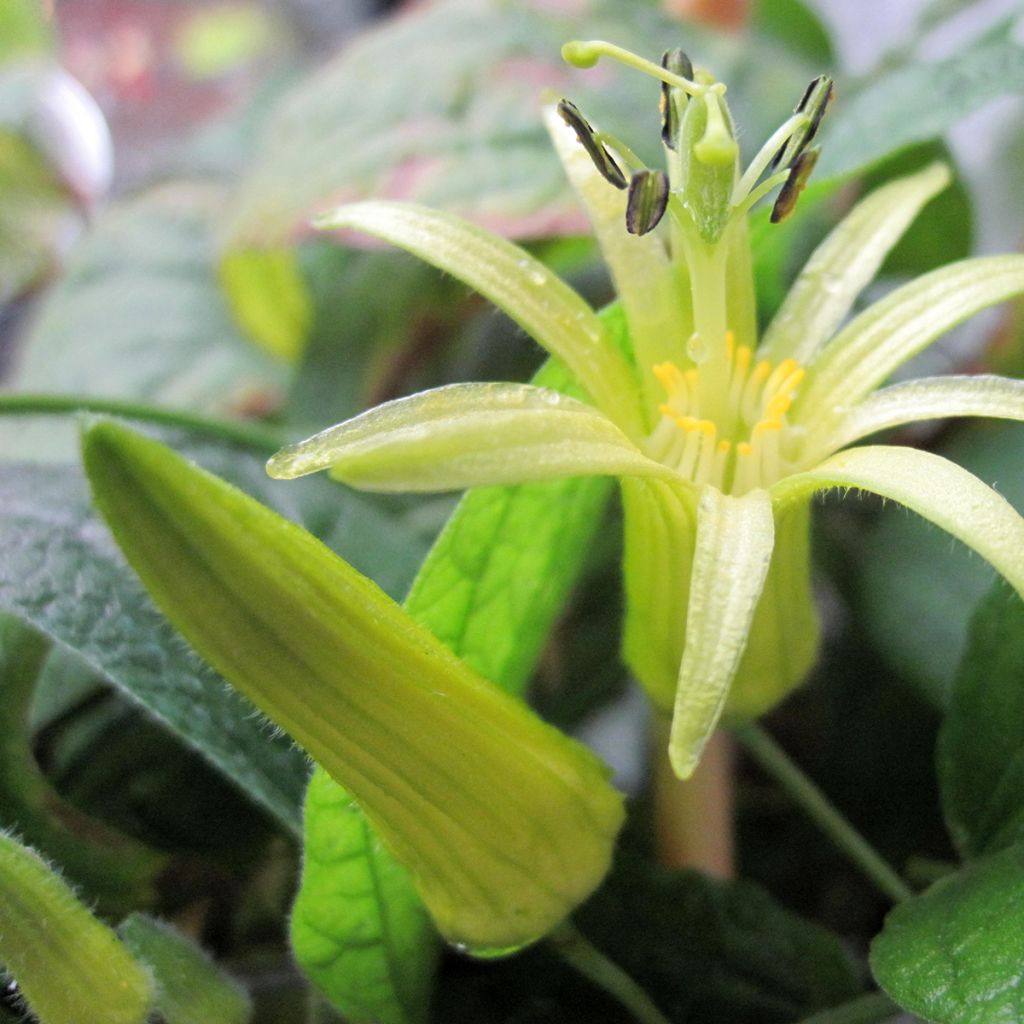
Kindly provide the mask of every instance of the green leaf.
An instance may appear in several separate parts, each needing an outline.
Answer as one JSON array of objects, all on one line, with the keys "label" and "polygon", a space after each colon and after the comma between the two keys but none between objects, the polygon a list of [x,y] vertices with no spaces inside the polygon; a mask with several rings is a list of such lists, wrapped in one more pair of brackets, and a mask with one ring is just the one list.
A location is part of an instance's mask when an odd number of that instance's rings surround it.
[{"label": "green leaf", "polygon": [[203,951],[169,925],[137,913],[129,916],[117,927],[118,936],[139,962],[150,969],[155,985],[153,1007],[167,1024],[245,1024],[250,1015],[250,999],[240,985],[222,973]]},{"label": "green leaf", "polygon": [[871,967],[877,981],[897,1003],[934,1024],[1017,1024],[1024,1009],[1024,994],[1020,966],[1024,959],[1024,887],[1020,886],[1024,865],[1024,844],[1019,843],[973,863],[932,886],[927,892],[896,907],[887,917],[883,930],[871,946]]},{"label": "green leaf", "polygon": [[[169,185],[106,210],[70,257],[66,273],[48,294],[26,339],[9,386],[16,391],[72,393],[144,401],[201,412],[240,416],[263,411],[276,403],[283,369],[255,349],[234,327],[225,301],[217,285],[211,255],[213,219],[222,202],[222,192],[212,185]],[[66,421],[0,424],[0,442],[6,459],[76,458],[75,424]]]},{"label": "green leaf", "polygon": [[12,619],[0,616],[0,828],[16,829],[25,841],[60,863],[63,871],[108,913],[122,914],[130,908],[154,902],[156,895],[156,881],[168,858],[86,815],[60,796],[43,774],[33,754],[29,714],[49,645],[43,637]]},{"label": "green leaf", "polygon": [[951,832],[966,857],[994,853],[1024,838],[1024,602],[1000,581],[980,605],[972,618],[966,653],[955,678],[950,704],[940,735],[937,758],[943,805]]},{"label": "green leaf", "polygon": [[303,746],[358,799],[384,840],[411,870],[419,891],[445,936],[479,951],[501,950],[535,940],[565,916],[603,877],[622,816],[620,797],[606,784],[606,771],[594,757],[470,671],[375,587],[299,528],[161,446],[110,422],[91,428],[84,441],[86,465],[98,504],[157,600],[201,652]]},{"label": "green leaf", "polygon": [[819,178],[846,176],[875,163],[893,151],[920,142],[942,137],[952,126],[993,98],[1024,91],[1024,47],[1009,23],[999,31],[979,38],[943,61],[924,64],[912,53],[905,63],[870,81],[858,92],[836,106],[823,133],[822,156],[818,169]]},{"label": "green leaf", "polygon": [[828,31],[811,7],[798,0],[758,0],[752,6],[750,20],[753,28],[765,36],[775,38],[788,48],[800,54],[823,70],[835,65],[835,57]]},{"label": "green leaf", "polygon": [[151,1000],[151,982],[145,970],[130,955],[111,930],[95,918],[60,878],[37,855],[0,831],[0,961],[13,976],[40,1024],[81,1024],[82,1019],[102,1019],[110,1024],[142,1024]]},{"label": "green leaf", "polygon": [[306,796],[303,882],[291,918],[291,937],[296,956],[309,978],[356,1024],[414,1024],[425,1020],[433,972],[438,953],[433,926],[406,869],[381,845],[361,809],[322,768],[315,771]]}]

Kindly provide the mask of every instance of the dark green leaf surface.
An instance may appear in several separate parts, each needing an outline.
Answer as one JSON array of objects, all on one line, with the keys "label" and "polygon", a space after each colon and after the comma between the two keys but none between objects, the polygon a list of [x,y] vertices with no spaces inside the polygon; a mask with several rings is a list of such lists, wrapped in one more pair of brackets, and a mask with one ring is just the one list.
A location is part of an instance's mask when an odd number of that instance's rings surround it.
[{"label": "dark green leaf surface", "polygon": [[[243,338],[232,322],[214,275],[212,225],[224,196],[212,185],[180,184],[163,188],[106,210],[73,253],[64,276],[47,295],[22,350],[10,386],[16,391],[69,393],[128,399],[229,416],[263,411],[275,402],[283,379],[282,369]],[[13,421],[0,422],[0,448],[5,459],[77,458],[76,426],[66,419],[60,423]]]},{"label": "dark green leaf surface", "polygon": [[905,146],[942,137],[957,122],[996,97],[1024,91],[1024,44],[1009,26],[997,33],[985,36],[958,50],[954,56],[940,62],[924,63],[912,56],[899,66],[875,78],[857,93],[843,94],[830,113],[822,137],[822,157],[816,172],[817,180],[848,175]]},{"label": "dark green leaf surface", "polygon": [[887,917],[884,929],[872,944],[871,965],[877,981],[897,1003],[934,1024],[1018,1024],[1024,1017],[1024,980],[1021,975],[1024,951],[1024,844],[1019,843],[967,866],[935,884],[924,894],[896,907]]},{"label": "dark green leaf surface", "polygon": [[[589,0],[559,7],[537,0],[511,5],[500,0],[446,0],[422,8],[364,35],[289,94],[271,120],[264,142],[237,206],[231,234],[234,245],[272,245],[321,210],[350,198],[409,198],[476,218],[501,232],[526,237],[583,232],[585,223],[539,118],[544,90],[572,99],[596,128],[618,134],[645,159],[658,161],[658,84],[647,77],[606,63],[590,77],[566,66],[559,57],[561,44],[570,39],[603,37],[654,59],[672,42],[685,42],[686,50],[727,81],[746,135],[756,146],[798,99],[811,72],[772,42],[761,42],[761,60],[746,60],[741,49],[697,26],[680,24],[651,3],[634,3],[624,19],[619,0]],[[649,130],[638,129],[638,118],[647,109]]]},{"label": "dark green leaf surface", "polygon": [[202,950],[170,926],[141,914],[132,914],[120,924],[117,930],[119,937],[138,962],[150,969],[154,983],[153,1010],[158,1012],[167,1024],[244,1024],[250,1017],[250,999],[240,986],[221,972]]},{"label": "dark green leaf surface", "polygon": [[967,649],[955,679],[949,708],[940,734],[938,765],[945,814],[954,838],[965,856],[993,853],[1024,838],[1024,602],[1001,580],[978,608],[971,623]]}]

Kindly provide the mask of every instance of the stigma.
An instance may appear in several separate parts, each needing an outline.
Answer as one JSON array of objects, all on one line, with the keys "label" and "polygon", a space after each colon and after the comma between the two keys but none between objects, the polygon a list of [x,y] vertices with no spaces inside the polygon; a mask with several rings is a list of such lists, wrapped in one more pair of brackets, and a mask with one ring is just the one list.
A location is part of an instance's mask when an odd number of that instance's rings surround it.
[{"label": "stigma", "polygon": [[[755,361],[752,350],[746,346],[737,347],[731,334],[727,335],[728,370],[725,401],[708,402],[707,382],[702,381],[699,366],[683,371],[672,361],[656,364],[652,371],[666,392],[666,399],[658,408],[661,417],[647,440],[648,453],[699,486],[712,485],[724,493],[738,495],[759,487],[768,487],[787,473],[796,456],[797,437],[785,418],[806,373],[792,358],[775,365],[765,360]],[[702,415],[702,405],[725,410],[715,420]]]}]

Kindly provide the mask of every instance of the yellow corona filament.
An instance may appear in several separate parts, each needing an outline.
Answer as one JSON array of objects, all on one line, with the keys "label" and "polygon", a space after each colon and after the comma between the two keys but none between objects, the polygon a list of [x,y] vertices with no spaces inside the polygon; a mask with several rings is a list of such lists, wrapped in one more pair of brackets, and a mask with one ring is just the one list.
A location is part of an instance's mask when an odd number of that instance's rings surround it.
[{"label": "yellow corona filament", "polygon": [[753,488],[769,485],[785,473],[785,456],[799,444],[785,420],[806,371],[789,358],[774,366],[765,360],[755,363],[753,350],[747,346],[737,346],[732,331],[726,337],[729,368],[724,418],[715,421],[701,416],[702,396],[708,405],[721,406],[701,393],[710,383],[702,379],[699,366],[682,370],[671,362],[658,363],[651,370],[666,391],[666,400],[657,408],[663,417],[647,440],[651,454],[699,486],[712,485],[727,493],[741,494]]}]

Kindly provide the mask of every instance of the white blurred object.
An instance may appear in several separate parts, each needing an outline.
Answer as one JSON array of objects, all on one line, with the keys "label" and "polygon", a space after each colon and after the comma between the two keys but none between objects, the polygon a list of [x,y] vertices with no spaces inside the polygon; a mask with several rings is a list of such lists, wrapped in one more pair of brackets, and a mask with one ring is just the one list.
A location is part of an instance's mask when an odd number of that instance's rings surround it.
[{"label": "white blurred object", "polygon": [[111,136],[104,116],[93,98],[78,81],[62,68],[51,68],[40,76],[24,126],[25,133],[46,157],[59,179],[82,208],[89,212],[109,190],[113,179],[114,157]]}]

